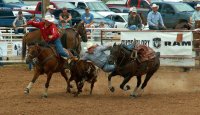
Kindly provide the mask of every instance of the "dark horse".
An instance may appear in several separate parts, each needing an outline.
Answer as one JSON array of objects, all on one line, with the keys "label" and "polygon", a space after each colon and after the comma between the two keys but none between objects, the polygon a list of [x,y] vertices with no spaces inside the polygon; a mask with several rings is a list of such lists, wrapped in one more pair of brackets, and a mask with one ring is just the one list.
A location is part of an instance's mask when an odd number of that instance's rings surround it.
[{"label": "dark horse", "polygon": [[[63,45],[64,48],[73,50],[75,54],[79,55],[81,51],[81,38],[83,42],[87,42],[87,37],[86,30],[83,23],[80,23],[73,28],[69,28],[64,30],[60,30],[61,36],[61,41]],[[22,49],[22,58],[24,59],[26,55],[26,46],[28,43],[39,42],[43,41],[40,31],[41,30],[35,30],[35,31],[27,33],[23,38]]]},{"label": "dark horse", "polygon": [[[137,84],[131,96],[135,97],[141,95],[149,80],[152,76],[158,69],[160,65],[159,56],[157,53],[155,58],[142,62],[139,61],[137,52],[133,53],[132,53],[123,47],[123,45],[118,45],[114,44],[112,48],[111,48],[109,61],[111,61],[115,63],[116,65],[116,70],[109,74],[108,79],[108,84],[110,91],[114,92],[114,88],[111,84],[111,78],[114,76],[119,75],[124,77],[124,79],[120,86],[121,89],[125,90],[129,90],[130,88],[129,84],[128,86],[127,84],[126,87],[124,87],[127,82],[134,76],[138,77],[137,78]],[[142,88],[139,88],[141,83],[141,76],[143,75],[146,74],[146,77],[141,87]],[[133,59],[131,55],[131,54],[134,54]],[[134,49],[133,51],[135,51]]]},{"label": "dark horse", "polygon": [[[56,72],[60,72],[63,77],[65,78],[67,84],[68,82],[68,78],[66,72],[65,74],[65,69],[64,65],[65,61],[64,59],[58,57],[54,48],[53,48],[48,45],[41,45],[29,44],[28,50],[27,61],[30,61],[34,59],[35,58],[37,58],[37,62],[35,66],[34,76],[31,81],[28,85],[24,91],[25,94],[29,94],[30,90],[32,86],[38,78],[41,75],[45,73],[47,76],[47,80],[45,84],[45,87],[43,97],[47,98],[47,92],[49,85],[50,79],[51,81],[52,74]],[[68,84],[67,86],[69,86]]]}]

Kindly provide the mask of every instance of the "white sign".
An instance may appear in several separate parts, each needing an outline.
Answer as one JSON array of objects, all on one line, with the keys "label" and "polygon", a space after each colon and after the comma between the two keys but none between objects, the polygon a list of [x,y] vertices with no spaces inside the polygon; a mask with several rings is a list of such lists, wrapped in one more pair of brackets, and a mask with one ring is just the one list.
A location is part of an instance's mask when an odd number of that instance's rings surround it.
[{"label": "white sign", "polygon": [[[193,36],[192,32],[155,32],[121,32],[121,42],[125,44],[129,44],[133,42],[135,38],[138,44],[143,44],[148,46],[152,48],[157,52],[160,52],[161,55],[182,55],[191,56],[192,54],[192,40]],[[182,41],[180,42],[177,41],[177,38],[178,34],[182,34]]]},{"label": "white sign", "polygon": [[[175,56],[178,58],[160,58],[161,64],[163,66],[187,66],[192,67],[190,66],[195,66],[195,59],[192,59],[195,55],[193,51],[192,50],[192,44],[193,36],[192,32],[121,32],[121,42],[128,45],[129,44],[134,42],[134,39],[136,39],[136,43],[146,45],[152,48],[157,52],[160,52],[161,56]],[[182,34],[182,40],[181,42],[179,41],[178,43],[177,38],[178,34]],[[185,59],[180,56],[185,56],[190,58]]]}]

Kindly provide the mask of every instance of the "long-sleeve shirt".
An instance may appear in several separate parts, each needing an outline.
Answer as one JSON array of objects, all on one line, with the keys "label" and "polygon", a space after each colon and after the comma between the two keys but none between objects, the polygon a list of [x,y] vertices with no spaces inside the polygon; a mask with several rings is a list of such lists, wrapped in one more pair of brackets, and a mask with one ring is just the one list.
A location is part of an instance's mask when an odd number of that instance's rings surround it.
[{"label": "long-sleeve shirt", "polygon": [[164,26],[164,24],[161,14],[158,12],[157,12],[152,11],[148,13],[147,19],[149,26],[159,26],[159,24],[162,26]]},{"label": "long-sleeve shirt", "polygon": [[142,21],[139,15],[137,13],[136,17],[134,17],[130,14],[128,18],[128,27],[132,25],[135,25],[139,28],[143,27],[142,26]]},{"label": "long-sleeve shirt", "polygon": [[[27,22],[28,25],[31,25],[40,29],[43,39],[47,42],[53,41],[59,38],[60,36],[60,35],[57,28],[55,24],[51,23],[48,27],[45,27],[45,22],[40,22],[32,21],[33,20]],[[52,37],[50,40],[49,35],[52,35]]]},{"label": "long-sleeve shirt", "polygon": [[192,16],[192,23],[194,26],[195,22],[195,21],[200,20],[200,11],[194,11],[194,12]]},{"label": "long-sleeve shirt", "polygon": [[110,55],[105,54],[105,52],[104,51],[109,49],[111,47],[109,46],[97,46],[94,50],[94,52],[92,53],[88,53],[86,52],[81,58],[81,60],[89,60],[93,62],[94,64],[100,68],[102,68],[104,65],[105,64],[107,63],[108,57]]}]

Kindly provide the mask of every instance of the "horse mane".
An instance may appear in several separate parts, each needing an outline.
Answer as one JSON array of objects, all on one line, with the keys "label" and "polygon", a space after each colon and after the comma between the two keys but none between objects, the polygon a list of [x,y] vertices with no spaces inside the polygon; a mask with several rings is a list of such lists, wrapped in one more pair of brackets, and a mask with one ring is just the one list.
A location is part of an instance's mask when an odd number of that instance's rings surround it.
[{"label": "horse mane", "polygon": [[51,46],[47,43],[43,41],[39,41],[41,42],[32,42],[28,43],[28,46],[37,45],[42,47],[46,47],[47,48]]}]

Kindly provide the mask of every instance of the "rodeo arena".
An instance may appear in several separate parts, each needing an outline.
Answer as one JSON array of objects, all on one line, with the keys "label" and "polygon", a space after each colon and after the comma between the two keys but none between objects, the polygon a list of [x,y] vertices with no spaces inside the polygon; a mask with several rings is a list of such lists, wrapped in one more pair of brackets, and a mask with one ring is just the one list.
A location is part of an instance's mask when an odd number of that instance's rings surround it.
[{"label": "rodeo arena", "polygon": [[200,0],[0,0],[0,115],[103,115],[200,115],[200,110],[200,29]]}]

